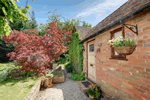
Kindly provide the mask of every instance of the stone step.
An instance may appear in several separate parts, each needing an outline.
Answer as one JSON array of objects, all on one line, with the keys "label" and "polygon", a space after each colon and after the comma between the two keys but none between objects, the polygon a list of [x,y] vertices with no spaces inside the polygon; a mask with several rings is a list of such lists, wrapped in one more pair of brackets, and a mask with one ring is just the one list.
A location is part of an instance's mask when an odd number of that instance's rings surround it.
[{"label": "stone step", "polygon": [[82,92],[86,93],[88,89],[88,87],[85,87],[82,83],[82,82],[86,82],[88,80],[84,81],[78,81],[77,84],[81,91],[84,91]]}]

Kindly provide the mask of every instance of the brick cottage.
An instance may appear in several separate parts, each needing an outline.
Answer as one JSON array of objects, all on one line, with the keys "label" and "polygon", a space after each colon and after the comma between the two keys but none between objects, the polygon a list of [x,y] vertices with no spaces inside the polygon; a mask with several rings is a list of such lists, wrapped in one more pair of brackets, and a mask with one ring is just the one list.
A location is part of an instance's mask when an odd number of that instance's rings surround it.
[{"label": "brick cottage", "polygon": [[[101,89],[106,96],[109,96],[114,99],[129,100],[150,100],[150,0],[128,0],[128,1],[115,11],[103,20],[96,25],[96,26],[89,30],[81,41],[80,43],[82,43],[84,47],[83,56],[84,57],[83,64],[83,70],[86,74],[86,78],[91,81],[97,84]],[[112,47],[108,44],[108,40],[109,40],[116,37],[116,36],[120,36],[127,37],[136,38],[136,42],[137,46],[134,52],[130,55],[125,56],[119,55],[114,51],[113,47]],[[121,21],[125,24],[128,25],[128,24],[136,26],[137,25],[138,30],[136,30],[136,28],[130,29],[123,25],[122,25],[120,21]],[[138,31],[138,35],[134,32]]]}]

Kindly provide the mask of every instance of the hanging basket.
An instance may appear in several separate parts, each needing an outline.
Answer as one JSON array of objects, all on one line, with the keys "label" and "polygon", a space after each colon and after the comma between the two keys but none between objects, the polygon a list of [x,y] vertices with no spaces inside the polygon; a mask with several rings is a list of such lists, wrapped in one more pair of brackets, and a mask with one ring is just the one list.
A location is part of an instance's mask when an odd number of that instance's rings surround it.
[{"label": "hanging basket", "polygon": [[126,46],[114,47],[115,51],[119,54],[124,55],[129,55],[133,53],[136,47],[136,45],[132,46]]}]

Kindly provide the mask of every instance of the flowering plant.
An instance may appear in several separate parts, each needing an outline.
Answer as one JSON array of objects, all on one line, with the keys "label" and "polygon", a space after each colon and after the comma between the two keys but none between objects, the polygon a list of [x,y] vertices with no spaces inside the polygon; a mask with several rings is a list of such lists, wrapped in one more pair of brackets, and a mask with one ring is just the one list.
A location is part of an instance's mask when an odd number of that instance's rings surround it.
[{"label": "flowering plant", "polygon": [[95,89],[96,85],[95,84],[91,84],[90,86],[89,84],[89,89],[87,91],[88,94],[91,95],[95,95],[96,93],[95,94]]},{"label": "flowering plant", "polygon": [[89,84],[89,90],[88,88],[87,92],[89,95],[93,95],[96,96],[97,99],[100,95],[99,90],[98,92],[98,88],[95,84],[91,84],[90,86]]},{"label": "flowering plant", "polygon": [[107,42],[113,46],[113,47],[126,46],[132,46],[136,44],[134,40],[130,38],[124,38],[121,36],[117,37],[116,39],[112,39]]}]

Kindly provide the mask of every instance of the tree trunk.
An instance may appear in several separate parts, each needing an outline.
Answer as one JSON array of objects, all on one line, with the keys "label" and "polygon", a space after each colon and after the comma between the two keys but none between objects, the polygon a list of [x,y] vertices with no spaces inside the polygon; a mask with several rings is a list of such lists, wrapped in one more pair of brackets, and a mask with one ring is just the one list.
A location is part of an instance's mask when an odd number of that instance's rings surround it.
[{"label": "tree trunk", "polygon": [[50,69],[53,69],[53,63],[48,64],[50,65]]}]

